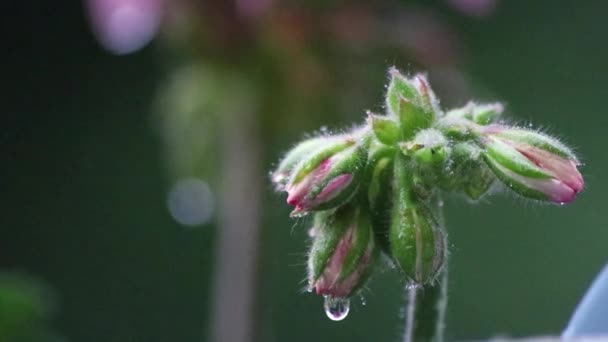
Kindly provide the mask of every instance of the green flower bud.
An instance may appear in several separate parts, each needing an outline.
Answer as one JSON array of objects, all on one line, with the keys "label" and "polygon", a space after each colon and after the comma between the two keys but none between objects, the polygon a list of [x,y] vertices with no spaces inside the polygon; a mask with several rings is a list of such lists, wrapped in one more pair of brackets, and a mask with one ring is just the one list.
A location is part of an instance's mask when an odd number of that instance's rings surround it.
[{"label": "green flower bud", "polygon": [[315,234],[313,244],[309,255],[308,272],[309,286],[319,295],[344,298],[350,296],[364,284],[370,273],[376,257],[375,241],[368,214],[365,208],[359,207],[349,204],[335,210],[320,212],[315,215]]},{"label": "green flower bud", "polygon": [[392,205],[392,188],[393,160],[396,150],[382,145],[370,148],[369,167],[369,171],[368,200],[372,225],[375,234],[379,245],[383,251],[390,253],[389,248],[388,235],[390,224],[390,216]]},{"label": "green flower bud", "polygon": [[447,112],[445,117],[448,119],[466,119],[480,125],[488,125],[497,121],[504,110],[504,106],[500,103],[482,104],[478,104],[474,102],[470,102],[463,107],[451,110]]},{"label": "green flower bud", "polygon": [[491,170],[486,164],[482,155],[482,151],[477,145],[467,142],[454,144],[452,148],[449,162],[444,171],[440,175],[440,186],[447,191],[458,191],[462,192],[468,197],[473,200],[477,200],[490,190],[496,178]]},{"label": "green flower bud", "polygon": [[419,74],[410,79],[403,76],[398,70],[393,68],[389,72],[391,76],[391,80],[387,90],[386,103],[389,114],[398,119],[401,127],[402,140],[406,140],[410,138],[420,129],[426,128],[431,126],[440,110],[438,106],[437,101],[424,75]]},{"label": "green flower bud", "polygon": [[399,155],[395,158],[395,186],[392,216],[389,238],[392,257],[408,279],[415,284],[423,285],[432,282],[440,270],[443,263],[445,250],[445,236],[443,232],[429,210],[416,198],[411,189],[411,181],[410,166],[405,156]]},{"label": "green flower bud", "polygon": [[404,154],[411,156],[416,163],[423,166],[430,165],[428,166],[439,164],[445,161],[449,153],[448,141],[440,131],[435,129],[426,129],[418,132],[412,141],[400,145]]}]

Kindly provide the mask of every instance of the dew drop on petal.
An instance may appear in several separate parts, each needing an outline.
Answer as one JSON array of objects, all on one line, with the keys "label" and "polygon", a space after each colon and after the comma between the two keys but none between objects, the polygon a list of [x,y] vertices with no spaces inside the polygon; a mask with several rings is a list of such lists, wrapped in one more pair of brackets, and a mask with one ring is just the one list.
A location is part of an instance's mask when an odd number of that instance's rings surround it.
[{"label": "dew drop on petal", "polygon": [[340,321],[347,317],[349,310],[350,302],[348,298],[325,296],[324,299],[324,308],[325,312],[329,319],[333,321]]}]

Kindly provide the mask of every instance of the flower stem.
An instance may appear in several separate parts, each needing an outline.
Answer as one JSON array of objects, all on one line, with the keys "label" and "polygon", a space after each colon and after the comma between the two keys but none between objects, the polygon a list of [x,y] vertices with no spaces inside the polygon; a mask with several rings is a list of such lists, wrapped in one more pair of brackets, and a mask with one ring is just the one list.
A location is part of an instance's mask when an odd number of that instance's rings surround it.
[{"label": "flower stem", "polygon": [[403,342],[420,342],[424,341],[441,342],[444,340],[445,314],[447,303],[447,267],[444,266],[438,282],[432,285],[422,286],[411,286],[407,288],[407,304],[405,326],[405,330],[403,338]]}]

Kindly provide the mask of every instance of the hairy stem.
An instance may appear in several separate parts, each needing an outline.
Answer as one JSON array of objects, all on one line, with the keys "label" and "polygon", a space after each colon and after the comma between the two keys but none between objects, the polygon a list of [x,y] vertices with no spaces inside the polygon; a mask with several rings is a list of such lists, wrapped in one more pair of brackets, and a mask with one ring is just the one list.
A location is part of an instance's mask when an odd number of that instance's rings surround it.
[{"label": "hairy stem", "polygon": [[445,313],[447,304],[447,267],[445,267],[440,276],[440,281],[435,284],[424,286],[411,286],[407,288],[407,305],[405,325],[405,330],[403,338],[403,342],[424,342],[428,341],[437,342],[444,342]]}]

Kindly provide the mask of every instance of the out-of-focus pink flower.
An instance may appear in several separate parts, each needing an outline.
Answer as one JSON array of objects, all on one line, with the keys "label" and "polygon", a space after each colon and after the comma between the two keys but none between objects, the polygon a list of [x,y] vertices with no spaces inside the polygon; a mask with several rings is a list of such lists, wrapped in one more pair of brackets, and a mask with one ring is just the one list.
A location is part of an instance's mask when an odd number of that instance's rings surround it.
[{"label": "out-of-focus pink flower", "polygon": [[243,17],[256,19],[261,17],[268,13],[272,6],[274,0],[236,0],[236,6],[237,10]]},{"label": "out-of-focus pink flower", "polygon": [[487,17],[493,14],[498,4],[498,0],[448,0],[448,1],[452,7],[464,14],[475,17]]},{"label": "out-of-focus pink flower", "polygon": [[410,7],[406,11],[399,13],[395,20],[385,20],[382,39],[391,41],[396,45],[402,47],[416,62],[426,66],[449,65],[457,64],[461,57],[461,53],[459,43],[459,39],[455,31],[446,25],[432,12]]},{"label": "out-of-focus pink flower", "polygon": [[159,28],[163,13],[164,6],[163,0],[87,0],[87,8],[92,28],[95,35],[100,44],[107,50],[112,53],[119,55],[131,53],[140,49],[153,39]]}]

